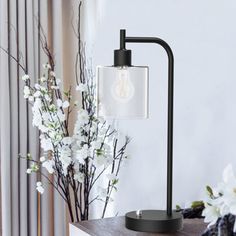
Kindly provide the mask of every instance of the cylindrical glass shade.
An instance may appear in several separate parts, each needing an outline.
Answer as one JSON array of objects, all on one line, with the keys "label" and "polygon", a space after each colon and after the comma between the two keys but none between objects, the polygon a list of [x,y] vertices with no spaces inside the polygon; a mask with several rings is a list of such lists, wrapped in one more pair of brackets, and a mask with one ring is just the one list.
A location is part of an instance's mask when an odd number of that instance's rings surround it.
[{"label": "cylindrical glass shade", "polygon": [[137,119],[148,118],[148,67],[118,67],[108,66],[104,67],[99,65],[97,68],[97,95],[98,97],[97,101],[98,115],[113,118],[132,118]]}]

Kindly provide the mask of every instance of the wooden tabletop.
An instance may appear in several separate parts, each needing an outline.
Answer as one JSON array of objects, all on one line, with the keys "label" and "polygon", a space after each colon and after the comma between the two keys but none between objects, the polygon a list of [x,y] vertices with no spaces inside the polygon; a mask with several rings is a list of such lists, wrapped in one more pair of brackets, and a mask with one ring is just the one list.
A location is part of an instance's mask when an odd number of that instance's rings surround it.
[{"label": "wooden tabletop", "polygon": [[113,218],[109,218],[97,220],[93,220],[85,221],[73,224],[73,225],[77,227],[84,232],[92,236],[200,236],[202,232],[206,229],[206,224],[200,219],[185,219],[184,221],[184,225],[183,230],[173,234],[160,234],[146,233],[138,232],[126,229],[125,226],[125,218],[123,217],[115,217]]}]

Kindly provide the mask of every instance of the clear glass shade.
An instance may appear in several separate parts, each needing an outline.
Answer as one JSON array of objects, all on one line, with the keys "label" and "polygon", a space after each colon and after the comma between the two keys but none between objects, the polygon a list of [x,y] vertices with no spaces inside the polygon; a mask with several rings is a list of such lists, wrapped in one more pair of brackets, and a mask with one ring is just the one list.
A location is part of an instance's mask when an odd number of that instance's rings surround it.
[{"label": "clear glass shade", "polygon": [[97,66],[97,94],[98,98],[97,101],[98,115],[113,118],[122,118],[141,119],[148,118],[148,67],[135,67],[133,66],[129,67]]}]

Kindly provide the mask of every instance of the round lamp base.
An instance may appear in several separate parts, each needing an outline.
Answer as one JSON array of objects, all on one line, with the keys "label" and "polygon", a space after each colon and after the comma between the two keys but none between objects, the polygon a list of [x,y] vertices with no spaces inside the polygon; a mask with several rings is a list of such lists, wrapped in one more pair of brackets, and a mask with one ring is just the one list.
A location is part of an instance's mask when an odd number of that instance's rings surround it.
[{"label": "round lamp base", "polygon": [[183,225],[183,218],[181,213],[173,211],[171,216],[167,216],[167,212],[166,211],[158,210],[144,210],[142,211],[134,211],[130,212],[125,215],[125,222],[126,228],[127,228],[131,230],[144,232],[161,233],[165,233],[178,231],[178,230],[182,229]]}]

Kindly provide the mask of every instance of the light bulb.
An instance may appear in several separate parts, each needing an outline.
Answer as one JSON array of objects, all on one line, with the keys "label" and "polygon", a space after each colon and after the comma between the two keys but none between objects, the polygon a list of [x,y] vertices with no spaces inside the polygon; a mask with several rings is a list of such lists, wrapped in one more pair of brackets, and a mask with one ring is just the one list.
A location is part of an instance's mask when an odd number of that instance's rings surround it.
[{"label": "light bulb", "polygon": [[118,101],[124,103],[128,102],[133,98],[135,91],[134,87],[131,81],[130,80],[129,72],[127,68],[128,67],[122,67],[117,70],[117,75],[115,79],[115,81],[112,86],[111,91],[113,98]]}]

